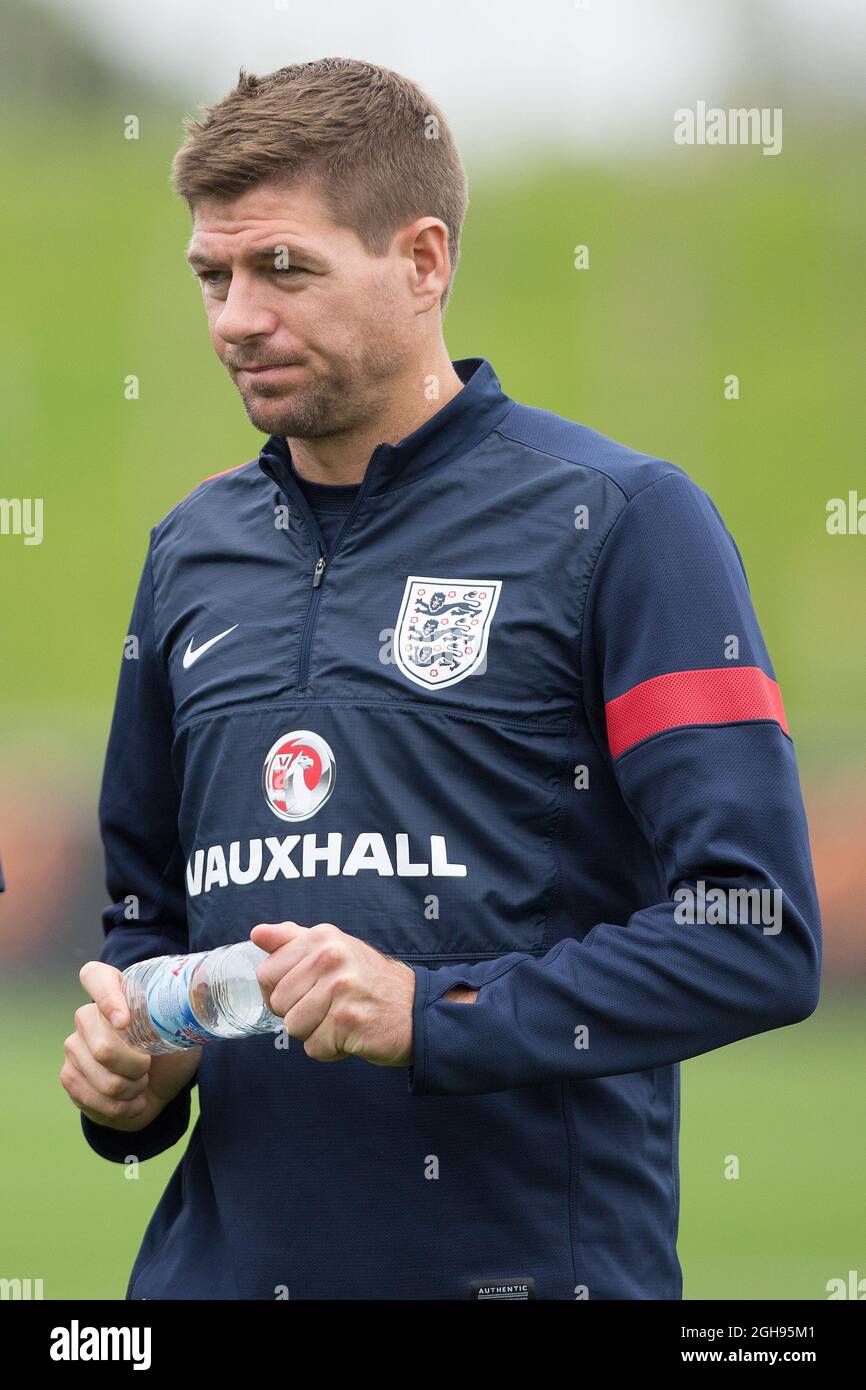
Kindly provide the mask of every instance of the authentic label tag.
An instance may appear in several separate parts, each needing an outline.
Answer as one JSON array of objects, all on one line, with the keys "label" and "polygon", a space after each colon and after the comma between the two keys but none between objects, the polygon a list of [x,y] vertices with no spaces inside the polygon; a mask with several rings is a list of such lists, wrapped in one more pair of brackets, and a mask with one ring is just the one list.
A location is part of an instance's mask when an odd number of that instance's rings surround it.
[{"label": "authentic label tag", "polygon": [[536,1298],[534,1278],[506,1279],[472,1281],[470,1288],[470,1300],[480,1300],[523,1301]]}]

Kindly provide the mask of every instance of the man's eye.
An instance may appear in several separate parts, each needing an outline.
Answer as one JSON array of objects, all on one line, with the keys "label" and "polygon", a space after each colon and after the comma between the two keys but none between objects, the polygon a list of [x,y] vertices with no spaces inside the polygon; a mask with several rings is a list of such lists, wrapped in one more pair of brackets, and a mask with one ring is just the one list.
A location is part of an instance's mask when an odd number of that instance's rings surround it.
[{"label": "man's eye", "polygon": [[275,265],[274,268],[275,272],[284,275],[306,273],[305,268],[300,266],[292,265],[287,266],[279,265]]},{"label": "man's eye", "polygon": [[211,285],[217,282],[220,277],[224,277],[225,272],[214,270],[203,270],[196,272],[198,280],[207,285]]}]

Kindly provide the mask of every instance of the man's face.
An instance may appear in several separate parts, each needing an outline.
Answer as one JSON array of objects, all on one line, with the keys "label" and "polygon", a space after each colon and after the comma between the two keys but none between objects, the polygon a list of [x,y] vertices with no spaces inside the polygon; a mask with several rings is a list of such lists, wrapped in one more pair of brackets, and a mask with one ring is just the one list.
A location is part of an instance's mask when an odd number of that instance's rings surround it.
[{"label": "man's face", "polygon": [[389,398],[394,379],[417,340],[416,309],[409,291],[411,262],[394,246],[385,257],[371,257],[353,230],[335,225],[314,185],[295,185],[287,189],[263,184],[232,200],[204,199],[196,205],[188,257],[201,282],[211,342],[238,388],[251,423],[263,433],[300,438],[325,437],[353,428],[376,415]]}]

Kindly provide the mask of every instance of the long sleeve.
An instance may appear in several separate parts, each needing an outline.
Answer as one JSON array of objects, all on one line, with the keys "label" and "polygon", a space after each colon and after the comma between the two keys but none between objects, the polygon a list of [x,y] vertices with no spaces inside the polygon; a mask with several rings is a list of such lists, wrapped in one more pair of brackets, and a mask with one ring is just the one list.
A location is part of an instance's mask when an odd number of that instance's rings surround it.
[{"label": "long sleeve", "polygon": [[[797,767],[778,686],[758,625],[739,554],[710,498],[678,470],[651,484],[625,504],[601,548],[586,598],[582,644],[583,703],[593,740],[662,868],[668,898],[642,906],[627,921],[595,923],[582,939],[567,936],[540,958],[517,953],[475,965],[430,969],[416,965],[415,1060],[408,1077],[411,1094],[476,1094],[563,1079],[580,1080],[665,1066],[809,1016],[816,1006],[820,982],[821,928]],[[471,1005],[441,998],[457,982],[480,990]],[[719,902],[740,904],[738,921]]]},{"label": "long sleeve", "polygon": [[[98,958],[121,969],[134,962],[159,955],[184,953],[188,950],[183,863],[178,834],[179,793],[172,765],[172,703],[170,686],[155,639],[151,541],[137,591],[121,666],[100,791],[99,816],[110,904],[103,912],[104,943]],[[148,1128],[132,1133],[112,1130],[80,1116],[85,1139],[102,1156],[120,1162],[132,1150],[140,1158],[150,1157],[175,1143],[188,1127],[192,1081],[172,1100]]]}]

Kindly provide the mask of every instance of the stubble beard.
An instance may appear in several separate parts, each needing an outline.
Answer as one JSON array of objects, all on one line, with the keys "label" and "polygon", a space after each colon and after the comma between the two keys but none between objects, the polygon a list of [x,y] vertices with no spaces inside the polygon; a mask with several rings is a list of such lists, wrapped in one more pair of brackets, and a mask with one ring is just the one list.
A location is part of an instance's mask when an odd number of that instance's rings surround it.
[{"label": "stubble beard", "polygon": [[342,432],[358,423],[363,416],[356,403],[357,386],[342,373],[336,378],[310,380],[294,388],[289,396],[283,395],[280,388],[264,386],[242,393],[244,407],[251,424],[262,433],[290,438],[319,438]]},{"label": "stubble beard", "polygon": [[313,376],[293,387],[285,397],[278,386],[261,385],[241,394],[248,418],[255,428],[266,434],[299,439],[316,439],[345,433],[366,423],[380,413],[392,394],[392,383],[405,362],[404,354],[394,334],[386,333],[377,339],[374,350],[365,350],[355,358],[330,365],[327,376]]}]

